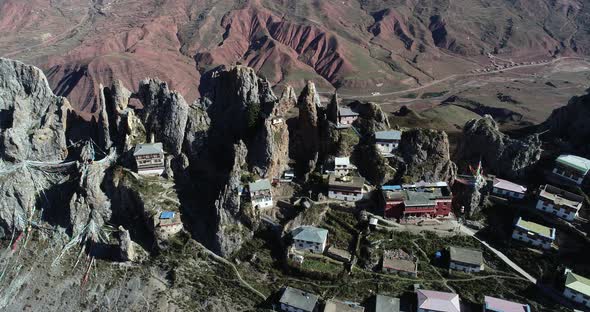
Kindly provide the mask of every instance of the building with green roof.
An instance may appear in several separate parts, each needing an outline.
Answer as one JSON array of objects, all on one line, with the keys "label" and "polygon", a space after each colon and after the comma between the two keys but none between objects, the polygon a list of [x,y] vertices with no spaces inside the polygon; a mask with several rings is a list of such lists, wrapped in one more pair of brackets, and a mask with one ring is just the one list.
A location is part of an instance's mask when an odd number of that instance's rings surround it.
[{"label": "building with green roof", "polygon": [[565,287],[563,295],[568,298],[589,308],[590,308],[590,279],[584,277],[576,274],[572,272],[568,269],[566,272],[566,276]]},{"label": "building with green roof", "polygon": [[590,160],[579,156],[573,155],[566,155],[561,155],[556,159],[555,166],[552,172],[559,177],[564,179],[567,181],[572,182],[578,185],[581,185],[585,177],[590,170]]},{"label": "building with green roof", "polygon": [[553,243],[555,239],[555,228],[551,228],[529,221],[523,219],[520,217],[515,225],[513,233],[512,238],[532,245],[536,247],[540,247],[544,249],[551,249]]}]

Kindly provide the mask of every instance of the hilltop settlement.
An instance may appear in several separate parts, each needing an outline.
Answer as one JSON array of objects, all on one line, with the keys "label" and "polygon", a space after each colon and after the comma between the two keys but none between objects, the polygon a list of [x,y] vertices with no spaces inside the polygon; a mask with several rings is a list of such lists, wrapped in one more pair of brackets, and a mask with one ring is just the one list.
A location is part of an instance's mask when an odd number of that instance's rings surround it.
[{"label": "hilltop settlement", "polygon": [[[556,111],[544,124],[506,135],[490,114],[466,123],[457,142],[450,142],[446,132],[435,129],[410,128],[390,123],[390,117],[373,103],[342,102],[336,94],[324,99],[308,81],[299,95],[289,86],[277,97],[267,81],[246,66],[218,67],[202,77],[201,98],[190,104],[164,82],[147,78],[137,87],[117,83],[100,89],[101,110],[89,121],[76,116],[66,99],[53,95],[40,69],[0,58],[1,165],[0,236],[2,243],[0,309],[19,310],[37,299],[58,309],[73,310],[55,298],[67,297],[79,309],[101,310],[123,305],[166,311],[313,311],[438,312],[481,311],[590,311],[589,219],[590,157],[588,128],[568,130],[582,114],[590,121],[589,109],[580,110],[576,100]],[[42,291],[31,285],[33,280],[48,282]]]}]

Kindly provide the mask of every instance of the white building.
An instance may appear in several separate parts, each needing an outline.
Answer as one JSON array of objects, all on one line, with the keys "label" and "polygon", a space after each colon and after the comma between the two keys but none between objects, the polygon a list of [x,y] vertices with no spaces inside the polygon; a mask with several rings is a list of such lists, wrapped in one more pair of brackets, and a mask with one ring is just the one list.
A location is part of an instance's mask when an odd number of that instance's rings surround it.
[{"label": "white building", "polygon": [[349,157],[336,157],[334,161],[334,172],[337,177],[341,177],[349,175],[352,171],[356,169],[356,167],[355,166],[351,164],[350,159]]},{"label": "white building", "polygon": [[314,253],[323,253],[326,247],[327,242],[328,230],[311,226],[300,226],[292,231],[291,233],[293,240],[293,246],[296,250],[313,252]]},{"label": "white building", "polygon": [[550,249],[555,239],[555,228],[546,227],[536,223],[524,220],[520,216],[513,230],[512,238],[532,245],[536,247],[540,247],[544,249]]},{"label": "white building", "polygon": [[287,312],[312,312],[317,311],[318,300],[319,298],[318,296],[295,288],[290,287],[286,287],[279,301],[280,305],[280,310]]},{"label": "white building", "polygon": [[450,256],[449,269],[467,272],[479,272],[484,270],[484,266],[483,255],[481,251],[464,248],[456,247],[450,247]]},{"label": "white building", "polygon": [[267,208],[273,206],[273,202],[271,190],[271,185],[269,179],[262,179],[254,182],[249,183],[249,190],[252,207],[259,208]]},{"label": "white building", "polygon": [[523,199],[527,190],[527,188],[521,185],[505,180],[497,178],[494,178],[493,185],[492,193],[500,197],[516,199]]},{"label": "white building", "polygon": [[364,185],[365,180],[361,177],[353,176],[345,176],[339,177],[335,174],[331,174],[329,177],[328,188],[329,186],[328,195],[329,198],[334,199],[346,201],[353,202],[363,199],[365,194]]},{"label": "white building", "polygon": [[548,185],[541,186],[539,190],[539,197],[536,205],[536,209],[552,214],[568,221],[573,221],[576,217],[584,202],[584,197],[547,184]]},{"label": "white building", "polygon": [[375,142],[378,149],[382,155],[387,156],[391,156],[398,147],[401,139],[402,132],[397,130],[391,130],[387,131],[381,131],[375,132]]},{"label": "white building", "polygon": [[581,185],[585,177],[590,169],[590,160],[585,158],[573,155],[560,155],[556,160],[555,166],[552,172],[556,175],[566,180],[574,183],[578,185]]},{"label": "white building", "polygon": [[144,175],[161,175],[164,171],[165,167],[164,158],[164,152],[162,143],[146,143],[142,144],[139,144],[135,147],[133,155],[135,159],[137,168],[139,174]]},{"label": "white building", "polygon": [[565,297],[583,305],[588,308],[590,308],[590,279],[584,277],[579,275],[575,274],[568,269],[566,271],[566,275],[565,288],[563,294]]}]

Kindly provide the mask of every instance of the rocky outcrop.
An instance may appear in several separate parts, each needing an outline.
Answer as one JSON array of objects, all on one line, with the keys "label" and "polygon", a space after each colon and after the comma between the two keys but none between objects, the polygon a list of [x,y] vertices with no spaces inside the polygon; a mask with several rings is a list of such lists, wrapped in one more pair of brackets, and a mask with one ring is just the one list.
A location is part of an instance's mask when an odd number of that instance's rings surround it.
[{"label": "rocky outcrop", "polygon": [[[92,162],[84,157],[77,163],[78,168],[79,182],[77,187],[70,201],[69,210],[69,217],[68,221],[72,231],[72,235],[79,236],[94,242],[98,242],[105,237],[101,233],[104,224],[110,220],[112,212],[110,200],[101,188],[105,175],[107,169],[116,161],[115,154],[111,154],[102,160]],[[89,142],[82,150],[82,155],[89,154],[93,153],[87,150],[93,148]]]},{"label": "rocky outcrop", "polygon": [[485,115],[484,117],[468,121],[463,129],[463,136],[458,146],[457,155],[457,159],[469,163],[476,163],[481,159],[485,170],[489,172],[509,178],[518,178],[525,174],[525,172],[535,165],[540,158],[542,151],[541,146],[541,142],[538,135],[533,135],[520,139],[513,139],[502,133],[499,129],[497,124],[491,116]]},{"label": "rocky outcrop", "polygon": [[308,81],[305,87],[302,91],[298,99],[299,116],[297,122],[297,129],[295,146],[296,150],[295,155],[299,169],[297,168],[302,176],[308,174],[314,169],[318,159],[320,148],[320,119],[317,113],[321,107],[320,99],[313,83]]},{"label": "rocky outcrop", "polygon": [[205,152],[205,150],[209,133],[210,121],[209,117],[205,109],[199,104],[195,103],[189,107],[188,118],[185,132],[184,143],[184,151],[189,157],[191,161],[197,161],[202,157]]},{"label": "rocky outcrop", "polygon": [[457,166],[450,160],[449,143],[448,137],[445,131],[425,129],[412,129],[403,132],[399,148],[397,152],[398,159],[393,161],[396,165],[398,177],[409,182],[421,181],[422,180],[429,182],[442,181],[449,181],[453,180],[457,172]]},{"label": "rocky outcrop", "polygon": [[115,146],[121,153],[130,149],[137,143],[143,143],[146,138],[145,128],[132,107],[129,107],[129,101],[132,95],[131,91],[126,88],[121,81],[117,80],[109,87],[105,87],[101,89],[100,97],[104,102],[104,107],[101,111],[100,116],[107,115],[101,118],[107,121],[102,123],[104,128],[107,132],[111,142],[108,147]]},{"label": "rocky outcrop", "polygon": [[121,260],[126,261],[135,261],[136,257],[135,247],[133,241],[132,241],[128,230],[127,230],[122,226],[118,226],[118,239],[119,243],[120,255]]},{"label": "rocky outcrop", "polygon": [[296,107],[297,103],[297,96],[292,86],[287,85],[283,91],[280,98],[278,104],[274,108],[272,114],[274,116],[280,117],[284,117],[290,110]]},{"label": "rocky outcrop", "polygon": [[166,151],[175,156],[181,154],[184,136],[189,113],[189,106],[181,95],[175,91],[170,91],[166,83],[156,79],[147,79],[140,82],[138,91],[135,96],[140,100],[143,105],[143,109],[138,112],[146,131],[147,137],[153,134],[157,142],[162,142]]},{"label": "rocky outcrop", "polygon": [[[270,120],[273,116],[272,112],[279,101],[273,92],[268,81],[257,76],[253,68],[242,66],[235,66],[228,68],[222,67],[209,74],[209,79],[203,79],[201,91],[203,98],[199,100],[201,106],[206,107],[211,121],[211,126],[209,142],[210,153],[219,154],[227,154],[231,153],[232,146],[242,141],[247,146],[247,163],[249,169],[264,177],[274,173],[271,164],[277,162],[274,154],[277,144],[288,144],[288,142],[275,142]],[[288,109],[288,103],[284,103],[284,109]]]},{"label": "rocky outcrop", "polygon": [[333,122],[331,123],[337,124],[338,122],[339,102],[337,94],[335,93],[328,104],[326,110],[326,114],[328,121]]},{"label": "rocky outcrop", "polygon": [[390,124],[386,114],[382,110],[378,104],[372,103],[364,103],[356,101],[350,104],[352,109],[359,114],[359,118],[355,121],[354,126],[365,136],[371,136],[374,132],[379,131],[390,129]]},{"label": "rocky outcrop", "polygon": [[590,147],[587,142],[590,142],[590,94],[586,94],[582,96],[576,96],[570,99],[567,105],[554,110],[548,119],[544,122],[543,127],[549,130],[550,135],[563,141],[567,142],[569,146],[565,146],[564,150],[582,155],[586,157],[590,157]]},{"label": "rocky outcrop", "polygon": [[233,146],[234,153],[233,154],[234,161],[226,183],[215,203],[216,222],[217,226],[213,248],[215,252],[223,256],[227,256],[240,248],[244,240],[248,238],[251,234],[247,228],[241,223],[242,214],[240,200],[239,188],[241,184],[240,179],[242,173],[241,168],[246,158],[247,149],[244,143],[241,142]]},{"label": "rocky outcrop", "polygon": [[370,140],[362,142],[355,147],[350,160],[357,166],[359,174],[368,180],[372,185],[381,185],[394,177],[396,172],[394,168],[390,166],[387,160],[381,154],[374,143]]},{"label": "rocky outcrop", "polygon": [[0,110],[0,159],[13,162],[25,160],[50,161],[61,160],[67,156],[67,147],[65,133],[67,113],[71,108],[69,103],[65,98],[54,95],[49,86],[46,77],[40,69],[16,61],[0,58]]}]

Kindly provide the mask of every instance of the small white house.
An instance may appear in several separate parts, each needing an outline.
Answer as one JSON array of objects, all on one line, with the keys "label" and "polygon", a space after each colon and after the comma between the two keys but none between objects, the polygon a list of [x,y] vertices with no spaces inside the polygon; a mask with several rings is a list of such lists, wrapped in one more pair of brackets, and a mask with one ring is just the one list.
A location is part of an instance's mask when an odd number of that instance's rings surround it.
[{"label": "small white house", "polygon": [[349,175],[352,171],[356,169],[356,167],[355,166],[351,164],[350,159],[349,157],[336,157],[334,161],[334,172],[336,176],[341,177]]},{"label": "small white house", "polygon": [[512,236],[513,239],[525,242],[532,245],[536,247],[540,247],[544,249],[550,249],[555,239],[555,228],[549,228],[533,222],[524,220],[520,216],[514,228]]},{"label": "small white house", "polygon": [[506,198],[515,199],[523,199],[527,190],[527,188],[521,185],[505,180],[497,178],[494,178],[493,185],[492,193],[497,196]]},{"label": "small white house", "polygon": [[566,274],[565,288],[563,294],[567,298],[583,305],[590,309],[590,279],[584,277],[573,273],[571,270],[567,269]]},{"label": "small white house", "polygon": [[378,149],[382,155],[387,156],[391,156],[398,147],[401,140],[402,132],[397,130],[391,130],[387,131],[381,131],[375,132],[375,143]]},{"label": "small white house", "polygon": [[483,255],[481,251],[477,250],[470,249],[457,247],[450,247],[450,256],[449,269],[467,272],[479,272],[484,270],[484,266]]},{"label": "small white house", "polygon": [[315,253],[323,253],[326,247],[328,234],[328,230],[311,226],[300,226],[292,231],[291,233],[293,240],[293,245],[294,249],[302,251],[307,251]]},{"label": "small white house", "polygon": [[573,155],[560,155],[556,160],[555,166],[552,172],[556,175],[566,180],[574,183],[578,185],[581,185],[585,177],[590,169],[590,160],[585,158]]},{"label": "small white house", "polygon": [[536,209],[551,214],[568,221],[573,221],[576,217],[584,202],[584,197],[547,184],[548,185],[541,186],[539,190],[539,197],[536,205]]},{"label": "small white house", "polygon": [[273,201],[271,191],[271,185],[269,179],[262,179],[254,182],[249,183],[249,190],[252,207],[259,208],[267,208],[273,206]]}]

